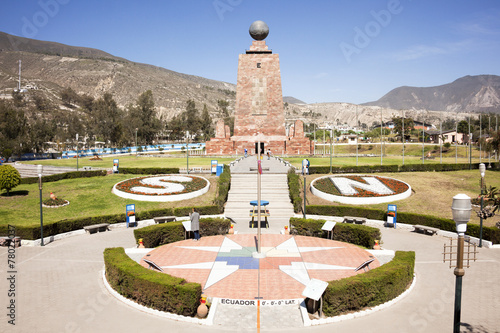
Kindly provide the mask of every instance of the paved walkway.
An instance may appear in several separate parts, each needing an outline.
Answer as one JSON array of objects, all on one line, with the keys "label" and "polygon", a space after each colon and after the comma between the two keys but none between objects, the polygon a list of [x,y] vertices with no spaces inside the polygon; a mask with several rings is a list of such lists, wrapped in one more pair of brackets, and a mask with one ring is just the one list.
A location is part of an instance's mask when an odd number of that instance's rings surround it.
[{"label": "paved walkway", "polygon": [[[38,177],[37,165],[33,164],[9,163],[8,164],[16,168],[19,172],[22,178],[34,177]],[[76,171],[76,158],[75,161],[75,167],[73,168],[68,167],[48,166],[44,165],[43,170],[43,176],[46,176],[56,174],[71,172]],[[86,162],[85,167],[88,167],[90,163],[82,158],[80,160],[79,171],[83,171],[84,165],[81,163]],[[99,168],[90,167],[94,170],[99,170]]]},{"label": "paved walkway", "polygon": [[[205,332],[236,331],[256,331],[254,326],[246,326],[245,321],[240,322],[236,314],[250,323],[256,323],[256,308],[248,307],[239,312],[226,308],[219,311],[234,314],[226,317],[229,322],[236,326],[200,326],[161,318],[140,312],[114,299],[104,288],[100,274],[103,268],[103,250],[108,247],[122,246],[126,248],[134,246],[133,230],[117,229],[104,233],[76,236],[51,243],[44,247],[22,247],[16,250],[16,328],[8,326],[6,315],[0,321],[0,332],[27,332],[141,332],[147,327],[147,332],[191,332],[195,329],[201,329]],[[417,283],[413,291],[405,298],[389,308],[361,318],[338,323],[308,328],[299,327],[287,328],[287,331],[334,332],[363,332],[372,333],[383,331],[387,333],[422,332],[451,332],[453,320],[454,275],[452,269],[442,262],[443,245],[448,239],[438,236],[428,236],[397,229],[382,229],[384,248],[396,250],[415,250],[417,255],[416,265]],[[500,283],[500,251],[493,249],[479,249],[479,260],[468,268],[463,279],[462,320],[465,332],[500,332]],[[0,248],[0,291],[3,295],[0,300],[2,308],[6,309],[10,298],[6,297],[9,288],[7,279],[7,248]],[[262,324],[262,331],[276,331],[281,328],[272,320]],[[278,309],[263,311],[261,319]],[[273,313],[278,322],[281,318],[278,313]],[[473,329],[465,330],[466,326]]]},{"label": "paved walkway", "polygon": [[[257,312],[255,307],[231,305],[220,306],[217,311],[214,326],[203,326],[162,318],[141,312],[117,300],[107,292],[102,282],[103,252],[105,248],[119,246],[132,249],[135,245],[132,229],[115,229],[108,232],[75,236],[50,243],[43,247],[22,247],[15,250],[14,267],[8,268],[8,248],[0,248],[0,304],[4,311],[0,324],[0,332],[142,332],[192,332],[197,329],[206,332],[255,332],[257,327]],[[452,331],[455,278],[452,269],[442,262],[443,244],[448,242],[445,237],[417,234],[400,229],[382,229],[383,248],[394,250],[416,250],[416,286],[409,295],[389,308],[357,319],[305,328],[300,326],[300,320],[296,315],[296,308],[278,307],[271,308],[261,307],[260,318],[261,331],[314,332],[356,332],[373,333],[448,332]],[[500,332],[500,250],[481,248],[478,254],[479,261],[471,264],[463,279],[462,318],[463,332]],[[7,307],[13,299],[16,307],[16,327],[7,324]],[[14,268],[16,273],[13,282],[7,280]],[[15,288],[15,297],[6,295]]]}]

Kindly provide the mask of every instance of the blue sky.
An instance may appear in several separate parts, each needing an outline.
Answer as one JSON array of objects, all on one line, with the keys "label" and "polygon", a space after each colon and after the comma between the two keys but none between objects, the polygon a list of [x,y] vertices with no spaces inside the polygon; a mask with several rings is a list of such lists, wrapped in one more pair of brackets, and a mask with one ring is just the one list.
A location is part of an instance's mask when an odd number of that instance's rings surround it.
[{"label": "blue sky", "polygon": [[254,20],[263,20],[269,25],[270,33],[266,40],[269,48],[280,55],[283,94],[296,97],[308,103],[331,102],[363,103],[376,100],[392,89],[403,85],[425,87],[445,84],[465,75],[493,74],[500,75],[500,1],[494,0],[323,0],[314,1],[296,0],[187,0],[178,1],[156,0],[130,1],[63,0],[15,1],[9,0],[2,3],[0,17],[0,31],[20,36],[72,45],[96,48],[133,61],[155,65],[179,72],[234,83],[236,82],[238,54],[246,52],[252,41],[247,29]]}]

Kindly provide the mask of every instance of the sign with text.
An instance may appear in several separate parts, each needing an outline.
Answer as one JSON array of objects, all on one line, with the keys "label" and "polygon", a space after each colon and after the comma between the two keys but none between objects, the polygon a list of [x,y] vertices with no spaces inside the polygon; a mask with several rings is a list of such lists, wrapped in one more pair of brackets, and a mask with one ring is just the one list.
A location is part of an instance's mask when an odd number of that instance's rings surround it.
[{"label": "sign with text", "polygon": [[126,222],[127,228],[128,228],[130,224],[135,224],[136,220],[135,211],[135,204],[130,204],[126,205]]},{"label": "sign with text", "polygon": [[114,159],[113,162],[113,173],[119,173],[119,159]]},{"label": "sign with text", "polygon": [[211,160],[211,173],[217,173],[218,160]]}]

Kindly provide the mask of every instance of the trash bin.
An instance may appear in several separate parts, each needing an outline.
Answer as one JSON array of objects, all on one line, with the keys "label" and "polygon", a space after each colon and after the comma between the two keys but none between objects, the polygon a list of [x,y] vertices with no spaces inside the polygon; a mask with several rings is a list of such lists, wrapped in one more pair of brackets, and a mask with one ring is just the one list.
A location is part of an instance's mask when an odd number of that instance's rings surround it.
[{"label": "trash bin", "polygon": [[223,172],[223,168],[224,166],[223,164],[219,164],[218,163],[217,168],[216,176],[220,176]]},{"label": "trash bin", "polygon": [[393,226],[395,229],[396,227],[397,215],[397,207],[398,206],[389,204],[387,210],[387,221],[386,225],[389,226]]}]

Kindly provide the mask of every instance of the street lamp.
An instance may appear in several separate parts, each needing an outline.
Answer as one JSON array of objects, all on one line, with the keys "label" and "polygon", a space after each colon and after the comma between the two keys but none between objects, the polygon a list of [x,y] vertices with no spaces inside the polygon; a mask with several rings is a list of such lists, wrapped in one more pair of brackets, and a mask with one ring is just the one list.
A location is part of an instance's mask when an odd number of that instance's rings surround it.
[{"label": "street lamp", "polygon": [[78,138],[79,136],[77,132],[76,136],[77,152],[77,172],[79,168],[78,162],[79,164],[79,149]]},{"label": "street lamp", "polygon": [[186,142],[187,140],[186,149],[187,166],[187,174],[189,174],[189,131],[187,131],[186,134]]},{"label": "street lamp", "polygon": [[135,142],[136,154],[136,158],[138,154],[137,140],[137,136],[138,128],[135,128]]},{"label": "street lamp", "polygon": [[43,229],[43,220],[42,201],[42,182],[43,166],[38,164],[37,169],[39,180],[39,187],[40,215],[41,235],[41,246],[44,246]]},{"label": "street lamp", "polygon": [[[482,213],[484,202],[483,194],[484,183],[484,179],[486,168],[484,163],[480,163],[479,166],[480,173],[481,177],[481,185],[480,183],[481,189],[481,200],[480,207]],[[479,247],[482,247],[482,240],[483,222],[483,218],[481,213],[480,220],[480,228],[479,243]]]},{"label": "street lamp", "polygon": [[470,219],[471,211],[471,198],[465,194],[457,194],[453,199],[452,205],[451,210],[452,208],[453,219],[456,224],[456,229],[458,234],[457,257],[456,267],[454,271],[456,278],[456,280],[454,314],[454,333],[460,333],[460,328],[461,303],[462,285],[462,277],[464,276],[465,272],[463,268],[464,246],[464,237],[467,227],[467,223]]}]

